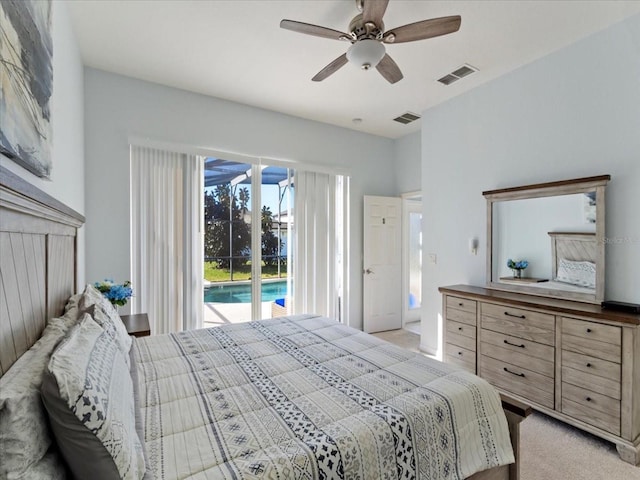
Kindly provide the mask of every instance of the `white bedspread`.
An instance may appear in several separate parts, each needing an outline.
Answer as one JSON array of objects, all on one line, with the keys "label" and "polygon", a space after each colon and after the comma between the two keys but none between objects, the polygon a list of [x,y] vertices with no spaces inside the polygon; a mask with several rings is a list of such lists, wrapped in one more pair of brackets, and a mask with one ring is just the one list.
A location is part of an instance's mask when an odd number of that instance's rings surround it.
[{"label": "white bedspread", "polygon": [[451,366],[405,350],[324,317],[296,316],[137,339],[133,348],[147,453],[152,472],[157,479],[239,479],[260,478],[283,479],[351,479],[414,478],[439,480],[465,478],[478,471],[514,462],[507,426],[498,394],[486,381]]}]

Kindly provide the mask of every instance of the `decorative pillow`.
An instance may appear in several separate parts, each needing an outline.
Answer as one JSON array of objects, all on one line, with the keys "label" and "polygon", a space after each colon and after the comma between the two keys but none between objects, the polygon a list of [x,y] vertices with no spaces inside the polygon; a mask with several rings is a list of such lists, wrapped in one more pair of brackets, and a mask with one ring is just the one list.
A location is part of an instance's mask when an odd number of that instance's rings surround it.
[{"label": "decorative pillow", "polygon": [[596,268],[595,263],[586,261],[573,261],[561,258],[558,265],[556,280],[560,282],[566,283],[588,288],[595,288]]},{"label": "decorative pillow", "polygon": [[112,304],[92,285],[88,284],[79,303],[80,312],[89,312],[95,321],[107,331],[111,336],[115,338],[125,358],[128,366],[129,353],[132,343],[132,339],[128,334],[122,321]]},{"label": "decorative pillow", "polygon": [[142,446],[137,434],[132,380],[122,354],[115,340],[86,313],[78,325],[73,328],[52,355],[41,389],[42,396],[58,446],[75,478],[104,478],[141,479],[145,472],[145,463]]},{"label": "decorative pillow", "polygon": [[0,379],[0,478],[47,478],[37,475],[43,466],[50,467],[56,465],[62,469],[61,464],[57,463],[58,455],[54,451],[44,458],[52,442],[52,438],[39,392],[43,375],[53,350],[62,339],[70,326],[77,322],[78,308],[69,305],[64,316],[49,320],[39,340],[15,362],[7,372]]}]

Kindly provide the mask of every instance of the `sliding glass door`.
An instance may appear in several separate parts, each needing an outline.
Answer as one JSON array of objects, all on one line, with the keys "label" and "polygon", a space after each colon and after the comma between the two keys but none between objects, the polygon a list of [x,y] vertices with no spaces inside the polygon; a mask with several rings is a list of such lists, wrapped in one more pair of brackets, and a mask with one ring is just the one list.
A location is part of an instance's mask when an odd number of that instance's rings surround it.
[{"label": "sliding glass door", "polygon": [[287,312],[287,299],[292,289],[292,280],[289,274],[289,239],[293,218],[291,210],[293,172],[286,168],[245,163],[215,158],[206,158],[204,172],[204,265],[205,278],[204,301],[204,327],[267,318]]}]

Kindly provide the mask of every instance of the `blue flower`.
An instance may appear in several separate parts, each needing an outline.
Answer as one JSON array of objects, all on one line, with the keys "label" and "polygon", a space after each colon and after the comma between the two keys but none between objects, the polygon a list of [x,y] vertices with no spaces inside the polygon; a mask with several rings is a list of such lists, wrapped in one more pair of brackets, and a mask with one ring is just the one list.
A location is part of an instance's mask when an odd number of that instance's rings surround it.
[{"label": "blue flower", "polygon": [[516,270],[523,270],[527,268],[529,264],[527,260],[513,261],[515,260],[509,259],[507,261],[507,266],[509,269]]},{"label": "blue flower", "polygon": [[111,279],[106,279],[102,282],[95,282],[94,286],[114,305],[122,306],[126,304],[128,300],[133,294],[130,281],[127,281],[122,284],[117,284]]}]

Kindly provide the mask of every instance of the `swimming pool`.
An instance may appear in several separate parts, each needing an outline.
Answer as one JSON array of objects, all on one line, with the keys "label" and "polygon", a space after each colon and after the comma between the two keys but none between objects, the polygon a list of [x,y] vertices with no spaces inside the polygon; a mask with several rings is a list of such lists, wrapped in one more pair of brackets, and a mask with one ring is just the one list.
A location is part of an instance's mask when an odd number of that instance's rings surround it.
[{"label": "swimming pool", "polygon": [[[251,284],[238,284],[236,285],[215,285],[204,288],[204,302],[231,303],[251,303]],[[262,302],[271,302],[278,298],[284,298],[287,294],[287,284],[286,280],[272,282],[262,283]]]}]

